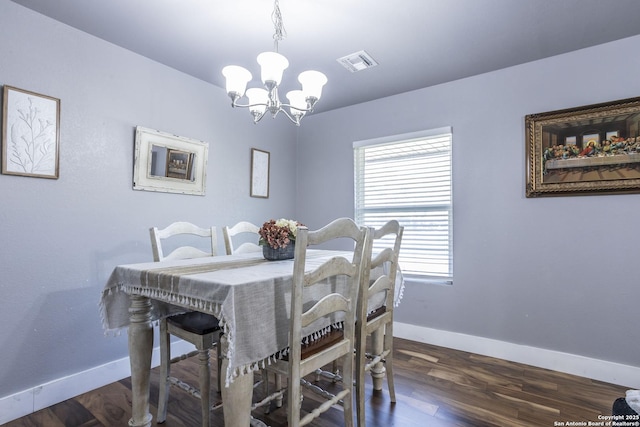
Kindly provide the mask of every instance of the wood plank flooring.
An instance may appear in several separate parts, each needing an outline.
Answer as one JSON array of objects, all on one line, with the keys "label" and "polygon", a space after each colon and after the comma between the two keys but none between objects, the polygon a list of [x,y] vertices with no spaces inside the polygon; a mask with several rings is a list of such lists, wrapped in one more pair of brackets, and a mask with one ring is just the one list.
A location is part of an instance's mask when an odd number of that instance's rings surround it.
[{"label": "wood plank flooring", "polygon": [[[368,377],[367,412],[367,427],[412,427],[416,426],[459,427],[495,426],[500,427],[535,427],[556,426],[570,422],[598,422],[598,415],[610,415],[613,402],[616,398],[624,396],[628,388],[493,358],[395,338],[395,379],[397,403],[391,404],[385,387],[381,392],[373,392]],[[127,378],[5,424],[6,427],[55,427],[126,426],[131,415],[131,378]],[[196,427],[200,425],[199,401],[176,388],[171,388],[166,427]],[[260,408],[252,415],[273,427],[286,426],[286,409],[280,408],[266,416]],[[343,425],[340,408],[333,408],[311,424],[315,427],[337,427]],[[195,361],[187,360],[172,368],[174,373],[197,384],[198,367]],[[158,368],[154,368],[151,379],[151,412],[155,418],[158,393]],[[213,411],[213,425],[222,426],[222,410]],[[305,391],[305,404],[316,400],[315,395]],[[325,387],[330,388],[331,383],[323,382]]]}]

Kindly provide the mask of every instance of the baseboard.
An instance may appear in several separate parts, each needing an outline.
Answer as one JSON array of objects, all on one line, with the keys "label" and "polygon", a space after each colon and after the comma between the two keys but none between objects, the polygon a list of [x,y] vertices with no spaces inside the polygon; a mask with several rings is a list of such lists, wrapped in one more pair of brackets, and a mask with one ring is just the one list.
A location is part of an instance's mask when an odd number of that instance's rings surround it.
[{"label": "baseboard", "polygon": [[[565,353],[516,344],[480,337],[394,322],[394,336],[411,340],[455,349],[503,359],[589,378],[640,390],[640,367],[626,365]],[[7,396],[0,398],[0,425],[76,396],[130,376],[129,357],[121,359]],[[172,353],[181,354],[192,350],[193,346],[183,340],[172,343]],[[159,366],[159,350],[155,347],[152,358],[152,367]]]},{"label": "baseboard", "polygon": [[507,360],[588,378],[640,390],[640,367],[627,365],[566,353],[463,334],[407,324],[394,322],[394,336],[411,340]]},{"label": "baseboard", "polygon": [[[129,357],[121,359],[68,376],[54,380],[14,394],[0,398],[0,425],[40,410],[55,404],[130,376],[130,370]],[[171,350],[172,354],[182,354],[193,350],[194,346],[184,341],[177,341],[172,343]],[[155,348],[152,357],[152,366],[156,368],[160,364],[159,348]]]}]

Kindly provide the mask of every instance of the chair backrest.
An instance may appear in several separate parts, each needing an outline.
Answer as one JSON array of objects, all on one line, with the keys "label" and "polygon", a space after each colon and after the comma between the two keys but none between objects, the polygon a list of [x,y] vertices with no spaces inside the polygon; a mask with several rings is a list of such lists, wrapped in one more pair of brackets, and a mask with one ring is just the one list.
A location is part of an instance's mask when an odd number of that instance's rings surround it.
[{"label": "chair backrest", "polygon": [[[368,243],[370,230],[365,227],[360,227],[352,220],[348,218],[340,218],[320,229],[315,231],[309,231],[307,227],[303,226],[298,227],[296,239],[293,273],[293,288],[291,302],[290,346],[290,361],[300,360],[301,355],[302,329],[322,317],[326,317],[333,313],[344,312],[344,339],[349,340],[352,348],[355,331],[355,318],[361,271],[365,247]],[[352,260],[337,256],[310,271],[305,271],[308,247],[321,244],[331,240],[341,238],[349,238],[356,242]],[[345,286],[334,287],[330,293],[323,295],[312,307],[303,307],[304,300],[303,293],[313,286],[330,278],[335,278],[337,284],[340,279],[346,279]],[[291,369],[296,369],[300,366],[293,362]]]},{"label": "chair backrest", "polygon": [[[223,227],[223,234],[225,245],[226,254],[228,255],[240,253],[255,252],[262,251],[262,248],[258,245],[259,235],[259,227],[252,223],[245,221],[241,221],[231,227],[227,226]],[[245,242],[241,244],[236,248],[234,248],[233,241],[233,237],[243,233],[248,233],[255,234],[255,243],[251,242]]]},{"label": "chair backrest", "polygon": [[[150,237],[154,261],[159,261],[173,259],[184,259],[204,257],[217,255],[217,236],[215,227],[202,228],[188,222],[175,222],[163,229],[159,229],[155,227],[150,228]],[[169,253],[165,255],[165,251],[163,251],[163,240],[180,235],[195,235],[203,238],[207,238],[210,251],[205,251],[189,245],[178,247]]]},{"label": "chair backrest", "polygon": [[[358,303],[358,310],[357,319],[367,319],[369,309],[368,305],[372,297],[379,293],[383,293],[384,302],[377,312],[387,312],[393,310],[395,294],[395,285],[398,268],[398,262],[404,227],[396,220],[391,220],[378,229],[371,229],[371,244],[366,247],[364,258],[369,259],[368,263],[363,263],[363,271],[361,277],[361,288]],[[370,281],[372,269],[379,269],[381,273],[374,281]],[[375,250],[376,254],[371,253]]]}]

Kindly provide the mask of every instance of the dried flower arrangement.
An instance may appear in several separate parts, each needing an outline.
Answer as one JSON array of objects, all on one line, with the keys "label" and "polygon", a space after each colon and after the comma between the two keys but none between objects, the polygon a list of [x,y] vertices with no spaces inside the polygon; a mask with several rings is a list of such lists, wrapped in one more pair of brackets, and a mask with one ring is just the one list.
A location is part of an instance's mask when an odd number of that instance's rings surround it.
[{"label": "dried flower arrangement", "polygon": [[275,220],[271,219],[263,224],[259,231],[260,236],[259,245],[265,246],[269,246],[274,249],[282,248],[286,248],[291,242],[295,242],[298,226],[305,225],[294,220],[283,219]]}]

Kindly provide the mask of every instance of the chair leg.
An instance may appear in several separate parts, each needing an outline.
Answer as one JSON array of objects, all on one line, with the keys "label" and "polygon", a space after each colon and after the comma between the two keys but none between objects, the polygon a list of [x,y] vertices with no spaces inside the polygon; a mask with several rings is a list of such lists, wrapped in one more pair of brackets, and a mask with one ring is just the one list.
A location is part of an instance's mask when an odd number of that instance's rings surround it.
[{"label": "chair leg", "polygon": [[[222,379],[223,374],[222,373],[222,354],[220,338],[216,341],[217,366],[217,393],[221,393],[222,387],[223,386]],[[226,374],[225,372],[225,376],[226,378]]]},{"label": "chair leg", "polygon": [[[280,374],[273,372],[274,378],[274,389],[272,393],[270,390],[270,371],[266,368],[261,370],[261,378],[264,400],[270,399],[265,403],[264,403],[259,406],[264,406],[264,414],[268,415],[271,411],[271,402],[275,401],[276,408],[281,408],[283,400],[282,387],[282,378]],[[270,396],[276,393],[281,392],[275,397]]]},{"label": "chair leg", "polygon": [[332,372],[335,376],[333,377],[332,381],[334,384],[338,382],[339,368],[338,361],[336,360],[334,360],[332,364]]},{"label": "chair leg", "polygon": [[[262,369],[261,372],[262,379],[263,385],[263,394],[265,397],[269,396],[270,392],[269,391],[269,373],[267,369]],[[270,403],[267,403],[264,410],[264,414],[268,415],[270,412]]]},{"label": "chair leg", "polygon": [[168,379],[170,375],[170,362],[171,358],[170,351],[170,340],[167,328],[167,322],[165,318],[160,321],[159,335],[160,333],[160,357],[161,361],[160,365],[159,396],[157,418],[157,423],[164,423],[166,419],[170,383],[169,383]]},{"label": "chair leg", "polygon": [[[275,382],[274,390],[277,391],[282,390],[282,376],[279,374],[275,374],[274,380]],[[276,406],[277,408],[281,408],[283,404],[283,398],[281,394],[276,400]]]},{"label": "chair leg", "polygon": [[302,392],[299,377],[298,380],[293,379],[298,375],[289,375],[288,380],[287,419],[289,427],[299,427],[300,425],[301,402],[302,398]]},{"label": "chair leg", "polygon": [[[373,390],[382,390],[383,386],[383,381],[385,374],[385,368],[384,363],[381,361],[371,366],[370,372],[373,384]],[[371,334],[371,355],[378,355],[382,354],[384,347],[384,327],[382,326],[375,330]]]},{"label": "chair leg", "polygon": [[354,357],[351,352],[344,356],[342,368],[343,368],[343,387],[349,390],[349,394],[343,399],[344,421],[345,427],[353,427],[353,387],[354,371],[353,367]]},{"label": "chair leg", "polygon": [[202,427],[209,427],[211,423],[210,417],[211,401],[211,396],[210,371],[209,352],[208,348],[203,350],[199,350],[198,356],[200,367],[199,384],[201,397],[202,419]]},{"label": "chair leg", "polygon": [[393,371],[393,333],[392,322],[385,324],[385,349],[388,349],[389,353],[387,354],[385,363],[387,380],[390,398],[391,402],[395,403],[396,401],[394,382]]},{"label": "chair leg", "polygon": [[[365,427],[365,372],[365,367],[367,362],[365,354],[366,350],[365,339],[367,338],[363,337],[356,340],[359,346],[356,352],[355,370],[356,382],[355,380],[356,400],[357,427]],[[342,384],[346,384],[344,380]]]}]

